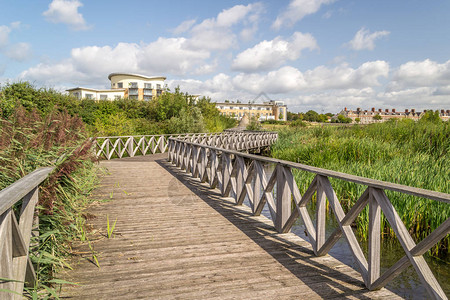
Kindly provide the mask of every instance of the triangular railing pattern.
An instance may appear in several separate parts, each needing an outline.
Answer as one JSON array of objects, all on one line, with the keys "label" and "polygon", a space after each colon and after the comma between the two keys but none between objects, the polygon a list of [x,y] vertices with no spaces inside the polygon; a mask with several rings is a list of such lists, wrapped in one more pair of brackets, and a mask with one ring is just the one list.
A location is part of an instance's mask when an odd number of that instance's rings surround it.
[{"label": "triangular railing pattern", "polygon": [[271,145],[277,139],[277,133],[271,132],[231,132],[213,133],[190,133],[184,134],[162,135],[123,136],[101,137],[97,137],[94,149],[97,157],[101,159],[105,159],[109,160],[113,158],[133,157],[140,155],[149,155],[157,153],[166,153],[168,149],[168,138],[174,138],[196,143],[212,146],[216,146],[227,149],[240,150],[250,150]]},{"label": "triangular railing pattern", "polygon": [[[169,161],[204,182],[208,183],[211,188],[218,188],[224,197],[233,197],[237,205],[241,205],[247,199],[254,215],[258,215],[267,207],[276,230],[281,233],[288,233],[296,220],[300,218],[305,226],[309,240],[316,256],[325,256],[340,238],[344,237],[358,266],[359,271],[367,288],[373,290],[382,288],[410,265],[412,265],[431,298],[436,299],[448,299],[422,256],[426,252],[450,232],[450,217],[420,243],[415,243],[386,194],[384,190],[391,190],[448,203],[450,203],[450,195],[366,178],[285,161],[258,156],[225,149],[230,145],[235,145],[237,150],[243,145],[232,136],[220,136],[210,140],[197,139],[200,143],[192,142],[187,139],[169,138]],[[380,268],[380,256],[381,216],[382,212],[386,218],[405,252],[404,256],[382,274]],[[367,187],[349,211],[345,213],[328,178],[336,178],[363,185]],[[367,205],[369,209],[369,245],[367,260],[351,227],[353,222]],[[301,195],[291,169],[307,171],[316,174],[305,193]],[[327,238],[325,234],[326,200],[338,224],[338,228]],[[309,214],[307,206],[315,194],[316,201],[314,222]],[[267,162],[277,165],[272,173],[268,175],[263,168]],[[246,143],[258,142],[252,138],[246,139]],[[221,141],[225,147],[220,147]]]}]

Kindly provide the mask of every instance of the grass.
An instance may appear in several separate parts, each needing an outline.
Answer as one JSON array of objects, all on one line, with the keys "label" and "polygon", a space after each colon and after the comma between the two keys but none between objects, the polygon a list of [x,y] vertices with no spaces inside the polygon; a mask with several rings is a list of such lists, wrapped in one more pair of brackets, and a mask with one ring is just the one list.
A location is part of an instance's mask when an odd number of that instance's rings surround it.
[{"label": "grass", "polygon": [[[272,157],[298,162],[314,166],[375,179],[446,193],[450,193],[450,175],[448,166],[450,165],[450,127],[448,122],[439,122],[435,123],[406,121],[397,122],[393,121],[365,126],[337,127],[331,126],[320,126],[297,129],[286,129],[279,132],[279,139],[272,149]],[[395,192],[386,191],[388,196],[414,239],[420,241],[435,229],[450,216],[450,208],[448,204]],[[335,179],[330,180],[346,212],[350,208],[367,187]],[[432,254],[448,260],[450,236],[448,236],[430,250]],[[365,209],[357,219],[357,232],[363,239],[367,239],[368,221],[368,209]],[[301,193],[306,190],[314,175],[303,171],[295,171],[295,177]],[[387,220],[382,217],[383,237],[394,237],[395,235],[388,225]]]},{"label": "grass", "polygon": [[117,219],[117,217],[115,220],[113,224],[111,226],[109,220],[109,215],[107,215],[107,237],[108,239],[112,237],[113,235],[114,230],[116,225]]}]

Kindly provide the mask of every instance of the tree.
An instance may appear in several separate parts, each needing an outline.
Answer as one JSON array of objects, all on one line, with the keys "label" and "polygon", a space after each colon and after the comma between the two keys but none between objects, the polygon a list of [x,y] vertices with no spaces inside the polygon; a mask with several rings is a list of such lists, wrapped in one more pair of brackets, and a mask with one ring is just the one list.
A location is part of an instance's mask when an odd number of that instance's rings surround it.
[{"label": "tree", "polygon": [[360,118],[355,118],[355,122],[358,123],[360,123]]},{"label": "tree", "polygon": [[439,113],[437,110],[434,112],[431,110],[427,110],[429,111],[426,111],[420,120],[420,122],[421,122],[440,123],[441,121],[441,117],[440,119]]},{"label": "tree", "polygon": [[319,115],[318,113],[312,110],[310,110],[304,114],[303,119],[310,122],[314,122],[318,121]]},{"label": "tree", "polygon": [[375,114],[377,115],[373,116],[373,119],[377,121],[382,120],[382,118],[379,114]]}]

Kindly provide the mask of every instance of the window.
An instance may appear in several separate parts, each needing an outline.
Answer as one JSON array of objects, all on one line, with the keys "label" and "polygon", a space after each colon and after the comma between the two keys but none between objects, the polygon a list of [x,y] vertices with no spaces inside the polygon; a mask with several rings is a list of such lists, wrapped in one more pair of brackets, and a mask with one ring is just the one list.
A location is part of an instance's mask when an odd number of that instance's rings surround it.
[{"label": "window", "polygon": [[119,95],[115,95],[114,98],[116,100],[123,98]]},{"label": "window", "polygon": [[115,87],[115,83],[113,83],[112,86]]},{"label": "window", "polygon": [[131,95],[130,94],[129,99],[137,100],[138,98],[138,96],[136,95]]},{"label": "window", "polygon": [[138,83],[136,82],[130,82],[129,85],[130,88],[138,88]]},{"label": "window", "polygon": [[148,89],[152,89],[152,84],[150,83],[144,83],[144,88]]},{"label": "window", "polygon": [[144,89],[144,96],[152,96],[152,90],[148,89]]},{"label": "window", "polygon": [[132,96],[137,96],[138,94],[138,89],[136,88],[130,88],[128,92],[129,95]]},{"label": "window", "polygon": [[80,99],[80,94],[78,92],[74,92],[73,95],[75,98]]},{"label": "window", "polygon": [[152,100],[152,96],[144,95],[144,99],[145,101],[149,101]]},{"label": "window", "polygon": [[88,99],[93,99],[93,94],[85,94],[85,98]]},{"label": "window", "polygon": [[123,83],[119,83],[117,84],[118,88],[123,88]]},{"label": "window", "polygon": [[107,98],[108,98],[106,94],[100,94],[100,100],[107,100]]},{"label": "window", "polygon": [[158,90],[161,89],[161,84],[157,84],[157,88]]}]

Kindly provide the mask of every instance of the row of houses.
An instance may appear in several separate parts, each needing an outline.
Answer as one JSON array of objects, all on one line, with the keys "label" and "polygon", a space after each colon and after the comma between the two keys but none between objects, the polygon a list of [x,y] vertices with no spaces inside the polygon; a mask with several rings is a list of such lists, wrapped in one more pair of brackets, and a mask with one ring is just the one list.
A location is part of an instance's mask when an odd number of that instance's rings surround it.
[{"label": "row of houses", "polygon": [[[386,121],[390,119],[411,119],[417,121],[425,114],[427,110],[420,111],[406,109],[403,111],[396,111],[396,109],[376,109],[372,106],[371,110],[361,110],[361,108],[357,108],[356,110],[353,110],[345,108],[335,116],[340,115],[352,119],[352,122],[358,122],[362,124],[365,124],[377,122],[382,122]],[[450,110],[441,109],[439,112],[439,115],[442,120],[447,121],[450,119]]]}]

